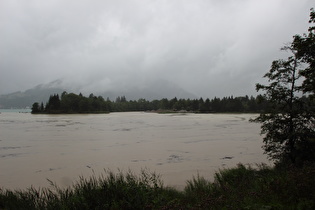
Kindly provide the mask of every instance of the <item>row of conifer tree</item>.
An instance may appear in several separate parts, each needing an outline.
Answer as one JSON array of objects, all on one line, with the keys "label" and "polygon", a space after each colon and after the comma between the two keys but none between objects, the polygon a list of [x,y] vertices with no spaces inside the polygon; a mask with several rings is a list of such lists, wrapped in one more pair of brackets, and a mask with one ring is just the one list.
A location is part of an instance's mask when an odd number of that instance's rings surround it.
[{"label": "row of conifer tree", "polygon": [[125,96],[118,96],[115,101],[111,101],[108,97],[106,100],[101,96],[95,96],[91,93],[87,98],[81,94],[63,92],[60,97],[58,93],[50,96],[46,104],[35,102],[32,107],[32,113],[93,113],[116,112],[141,111],[181,111],[205,113],[224,112],[258,112],[262,110],[267,106],[267,102],[263,100],[263,97],[259,95],[256,97],[252,96],[232,97],[234,96],[220,98],[216,97],[212,99],[208,98],[204,100],[203,98],[195,99],[178,99],[175,97],[171,99],[164,98],[159,100],[155,100],[149,101],[145,99],[131,100],[127,100]]}]

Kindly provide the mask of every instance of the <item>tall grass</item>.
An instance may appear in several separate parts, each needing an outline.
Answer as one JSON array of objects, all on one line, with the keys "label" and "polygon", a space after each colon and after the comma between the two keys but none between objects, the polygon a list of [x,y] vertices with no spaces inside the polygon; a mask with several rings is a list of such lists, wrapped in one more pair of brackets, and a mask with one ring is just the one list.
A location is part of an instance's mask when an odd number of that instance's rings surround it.
[{"label": "tall grass", "polygon": [[81,177],[73,186],[65,189],[60,188],[54,183],[49,180],[51,187],[38,189],[30,188],[23,190],[13,190],[0,189],[0,209],[315,209],[315,166],[311,165],[303,168],[287,168],[286,170],[267,167],[266,165],[260,165],[254,168],[240,164],[234,168],[221,170],[215,174],[213,183],[198,175],[191,180],[188,180],[186,186],[182,192],[169,187],[164,186],[160,176],[147,170],[143,170],[140,175],[136,175],[129,171],[125,173],[121,171],[115,173],[107,171],[99,177],[93,176],[86,178]]}]

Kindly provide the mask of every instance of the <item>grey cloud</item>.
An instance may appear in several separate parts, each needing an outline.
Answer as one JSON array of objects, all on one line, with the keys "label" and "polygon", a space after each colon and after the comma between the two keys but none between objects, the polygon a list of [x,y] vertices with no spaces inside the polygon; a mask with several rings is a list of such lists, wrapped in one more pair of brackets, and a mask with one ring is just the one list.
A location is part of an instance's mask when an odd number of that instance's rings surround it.
[{"label": "grey cloud", "polygon": [[19,0],[13,1],[5,0],[0,2],[0,33],[2,34],[0,42],[0,94],[26,89],[41,83],[45,83],[62,78],[69,85],[81,85],[90,92],[100,89],[112,89],[142,86],[155,79],[167,80],[198,96],[208,97],[251,94],[255,93],[254,85],[268,69],[272,61],[286,55],[279,52],[280,47],[291,40],[293,35],[305,32],[308,27],[309,10],[313,5],[312,0],[244,1],[207,1],[201,0],[167,1],[141,0],[73,1],[49,0],[45,1],[33,0],[27,2]]}]

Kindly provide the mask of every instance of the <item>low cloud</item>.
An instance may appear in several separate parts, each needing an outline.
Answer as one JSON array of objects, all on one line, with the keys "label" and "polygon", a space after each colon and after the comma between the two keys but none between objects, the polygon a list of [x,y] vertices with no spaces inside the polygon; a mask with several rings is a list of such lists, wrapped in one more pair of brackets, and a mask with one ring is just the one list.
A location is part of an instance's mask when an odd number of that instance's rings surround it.
[{"label": "low cloud", "polygon": [[205,1],[201,0],[191,1],[155,1],[151,0],[145,1],[136,0],[126,1],[63,1],[49,0],[45,1],[33,0],[27,2],[20,0],[11,1],[5,0],[0,2],[0,72],[0,94],[26,89],[61,78],[69,84],[81,86],[91,92],[101,89],[121,89],[133,87],[143,87],[149,81],[161,79],[169,81],[198,96],[209,97],[220,96],[254,94],[255,90],[254,85],[268,69],[272,61],[287,55],[279,52],[280,47],[291,41],[293,35],[305,33],[308,27],[309,11],[313,4],[312,0],[246,1]]}]

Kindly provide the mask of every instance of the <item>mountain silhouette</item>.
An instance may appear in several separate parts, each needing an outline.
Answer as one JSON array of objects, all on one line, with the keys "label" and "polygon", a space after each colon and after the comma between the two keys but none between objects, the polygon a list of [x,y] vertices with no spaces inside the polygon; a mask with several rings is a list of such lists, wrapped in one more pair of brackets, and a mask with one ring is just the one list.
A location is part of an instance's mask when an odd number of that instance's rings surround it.
[{"label": "mountain silhouette", "polygon": [[60,94],[65,91],[69,93],[72,92],[77,94],[81,92],[83,95],[87,95],[91,93],[95,95],[104,97],[106,99],[108,98],[113,101],[119,96],[125,96],[127,100],[137,100],[141,98],[148,100],[150,100],[166,98],[170,99],[175,97],[180,98],[188,98],[192,99],[197,97],[193,94],[168,81],[164,80],[158,80],[149,82],[141,87],[131,87],[124,89],[116,89],[106,90],[96,89],[92,92],[86,92],[84,86],[76,85],[71,86],[66,84],[63,80],[56,80],[46,84],[41,84],[34,87],[28,90],[15,92],[8,94],[0,96],[0,108],[4,109],[9,108],[24,108],[31,107],[34,102],[44,103],[45,104],[49,98],[49,96],[53,94]]}]

